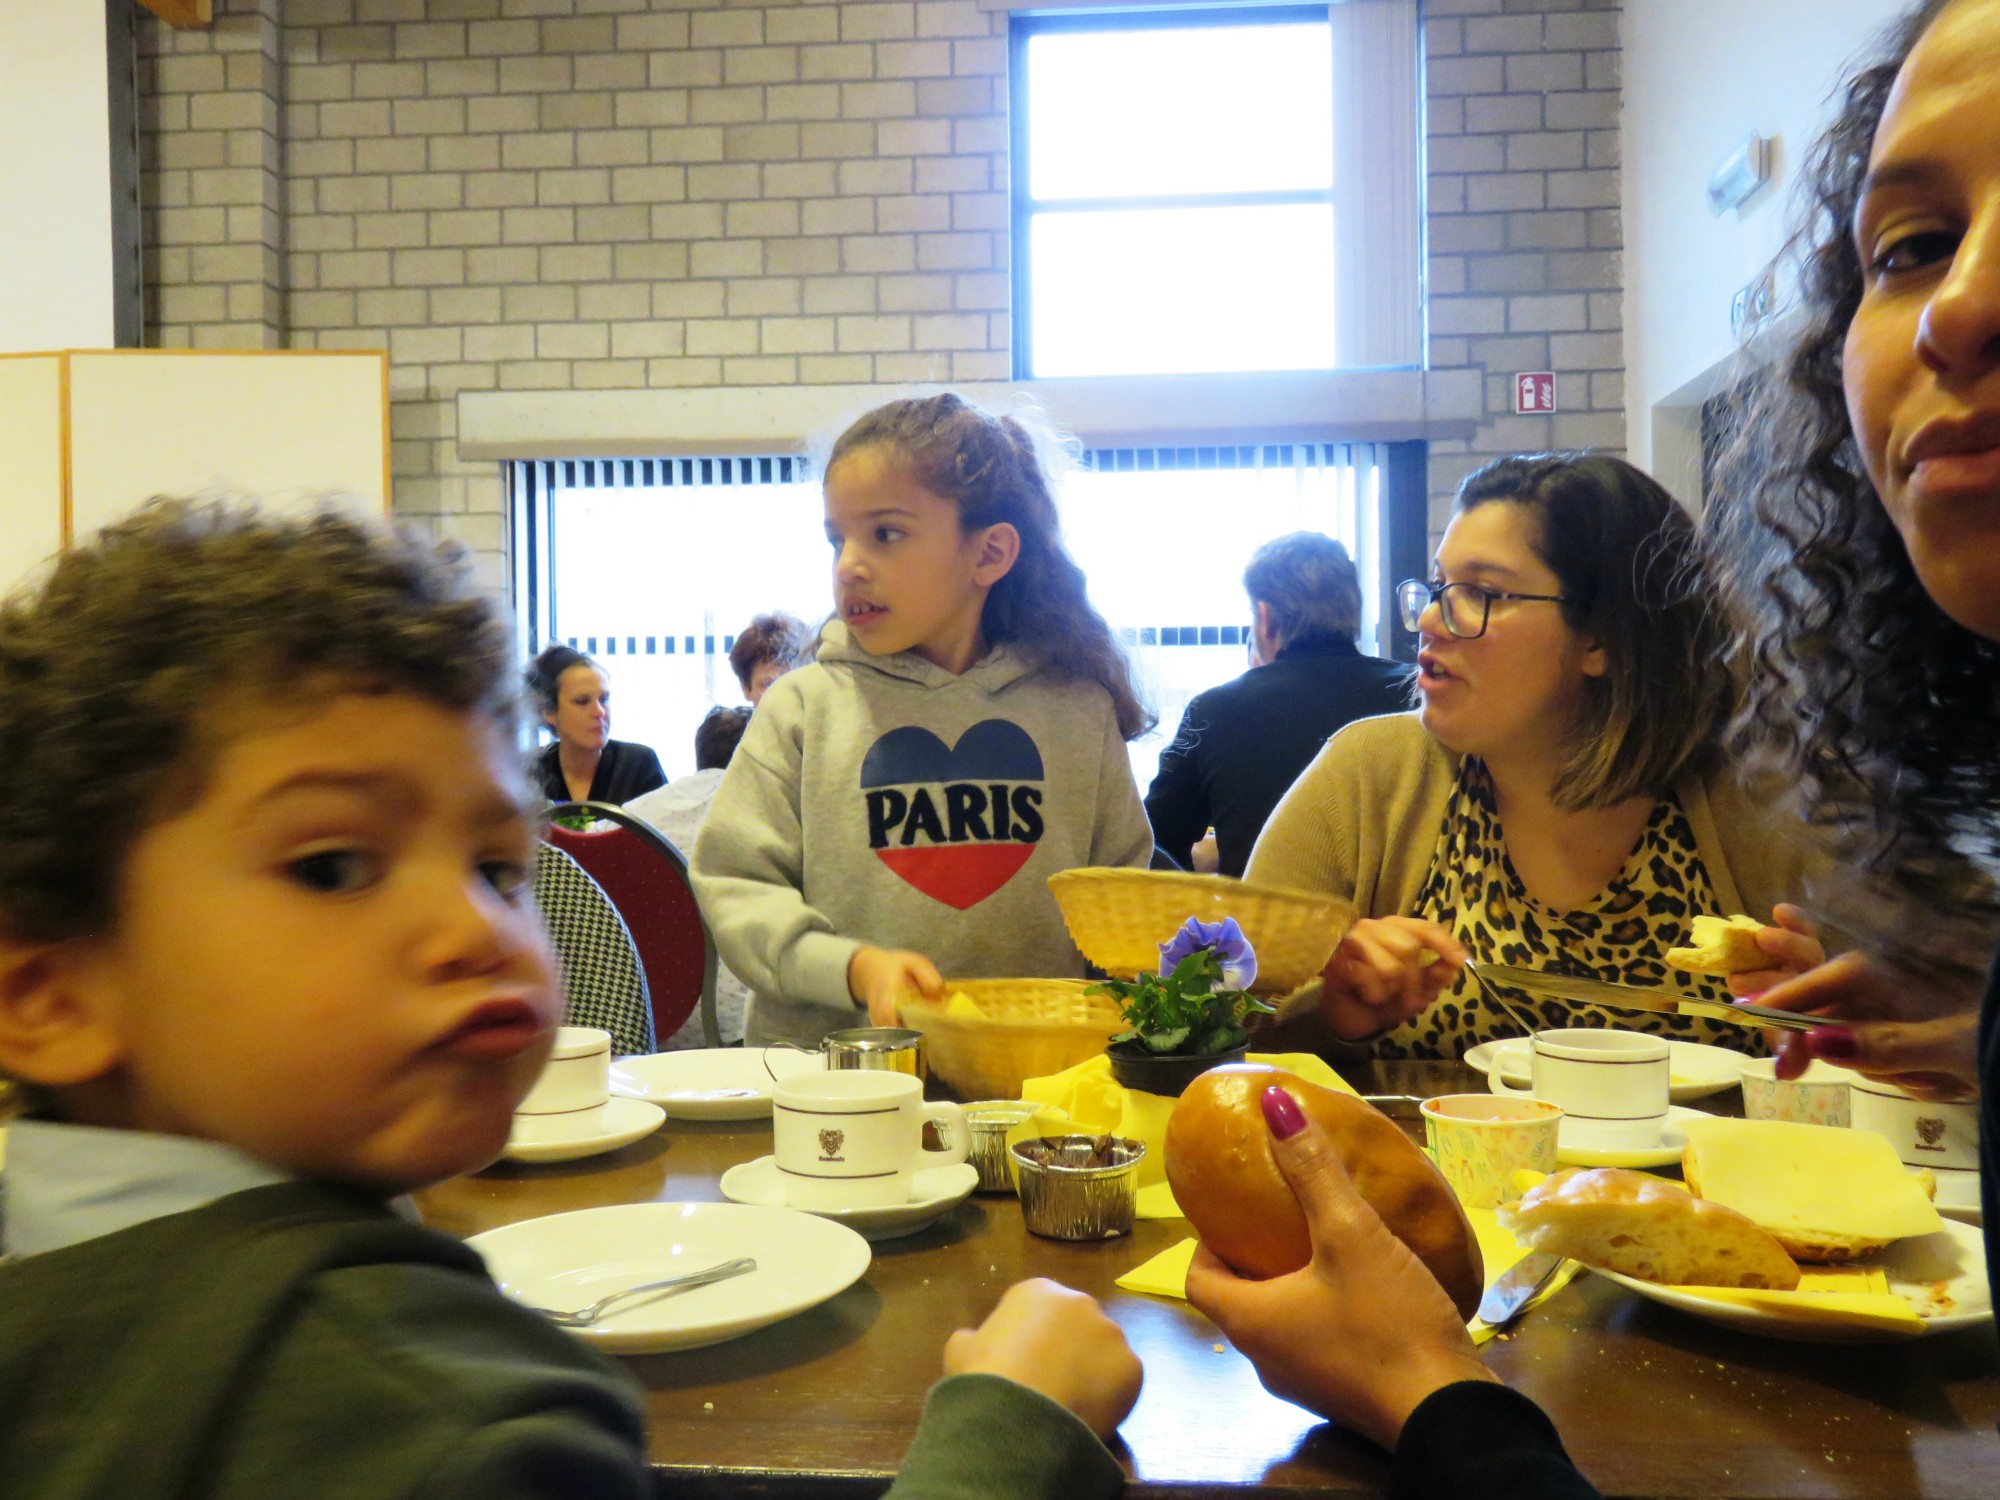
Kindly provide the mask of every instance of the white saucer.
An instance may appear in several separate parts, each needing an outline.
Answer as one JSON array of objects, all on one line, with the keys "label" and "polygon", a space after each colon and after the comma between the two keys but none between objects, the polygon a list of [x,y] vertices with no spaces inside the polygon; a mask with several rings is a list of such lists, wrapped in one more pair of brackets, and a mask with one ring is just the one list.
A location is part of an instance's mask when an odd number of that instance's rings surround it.
[{"label": "white saucer", "polygon": [[614,1090],[661,1105],[673,1118],[697,1120],[754,1120],[771,1116],[773,1075],[780,1079],[823,1069],[823,1057],[789,1048],[750,1047],[683,1050],[621,1058],[612,1068]]},{"label": "white saucer", "polygon": [[[1713,1045],[1670,1040],[1670,1098],[1677,1103],[1684,1103],[1738,1086],[1747,1055]],[[1496,1059],[1508,1084],[1518,1089],[1530,1086],[1529,1040],[1523,1037],[1484,1042],[1467,1050],[1462,1061],[1489,1077],[1490,1086]]]},{"label": "white saucer", "polygon": [[503,1293],[528,1306],[566,1310],[583,1307],[613,1291],[713,1266],[744,1255],[757,1259],[758,1270],[729,1280],[657,1298],[632,1300],[572,1335],[609,1353],[642,1354],[703,1347],[748,1333],[831,1299],[861,1278],[873,1255],[862,1236],[844,1226],[788,1210],[732,1204],[651,1202],[587,1209],[518,1222],[471,1237],[467,1243],[482,1256]]},{"label": "white saucer", "polygon": [[596,1109],[551,1115],[516,1116],[503,1157],[513,1161],[544,1164],[584,1158],[626,1146],[659,1129],[666,1117],[665,1111],[651,1103],[615,1095]]},{"label": "white saucer", "polygon": [[[967,1162],[920,1170],[913,1175],[913,1199],[905,1204],[834,1209],[803,1210],[848,1226],[870,1240],[884,1240],[913,1234],[937,1220],[967,1198],[978,1185],[978,1170]],[[737,1203],[773,1207],[785,1206],[783,1187],[773,1156],[767,1155],[728,1169],[720,1180],[723,1196]]]},{"label": "white saucer", "polygon": [[1608,1148],[1572,1144],[1575,1123],[1566,1117],[1559,1130],[1558,1159],[1562,1165],[1582,1167],[1608,1167],[1638,1169],[1678,1165],[1686,1142],[1681,1126],[1686,1120],[1708,1118],[1703,1112],[1671,1104],[1658,1146],[1639,1148]]}]

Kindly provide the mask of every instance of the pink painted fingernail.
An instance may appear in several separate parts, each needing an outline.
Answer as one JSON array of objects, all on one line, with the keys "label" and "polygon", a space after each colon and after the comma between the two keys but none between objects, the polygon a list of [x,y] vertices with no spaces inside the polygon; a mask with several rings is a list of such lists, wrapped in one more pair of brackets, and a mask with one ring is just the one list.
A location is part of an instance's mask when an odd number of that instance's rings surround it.
[{"label": "pink painted fingernail", "polygon": [[1289,1139],[1305,1127],[1305,1117],[1296,1100],[1283,1088],[1275,1085],[1266,1089],[1261,1098],[1261,1107],[1269,1129],[1274,1137],[1280,1140]]},{"label": "pink painted fingernail", "polygon": [[1851,1029],[1841,1026],[1828,1026],[1805,1033],[1805,1047],[1815,1057],[1832,1062],[1843,1062],[1856,1059],[1860,1052],[1858,1041]]}]

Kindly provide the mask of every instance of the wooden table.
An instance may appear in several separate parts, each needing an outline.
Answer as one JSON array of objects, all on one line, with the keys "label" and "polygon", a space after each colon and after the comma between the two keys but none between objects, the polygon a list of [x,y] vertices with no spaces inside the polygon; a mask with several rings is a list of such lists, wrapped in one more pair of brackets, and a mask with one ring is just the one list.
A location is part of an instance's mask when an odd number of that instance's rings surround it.
[{"label": "wooden table", "polygon": [[[1136,1493],[1172,1498],[1238,1485],[1246,1495],[1374,1494],[1384,1487],[1387,1461],[1368,1445],[1269,1395],[1209,1322],[1180,1302],[1120,1292],[1114,1278],[1188,1234],[1185,1221],[1141,1221],[1130,1238],[1083,1246],[1028,1236],[1014,1200],[978,1194],[941,1222],[910,1238],[880,1243],[864,1280],[827,1304],[748,1337],[707,1349],[626,1361],[646,1390],[653,1454],[679,1496],[863,1496],[880,1494],[911,1437],[948,1333],[980,1320],[1009,1283],[1048,1275],[1102,1299],[1146,1364],[1146,1389],[1120,1435]],[[1636,1297],[1602,1278],[1582,1277],[1486,1350],[1491,1368],[1548,1410],[1581,1468],[1609,1497],[1930,1497],[1970,1500],[2000,1495],[2000,1351],[1990,1328],[1888,1347],[1797,1345],[1733,1334]],[[720,1172],[770,1150],[768,1126],[671,1123],[663,1131],[617,1153],[560,1167],[500,1166],[422,1194],[426,1219],[460,1235],[574,1208],[655,1200],[718,1200]],[[1479,1084],[1460,1064],[1381,1062],[1349,1073],[1362,1092],[1440,1094]]]}]

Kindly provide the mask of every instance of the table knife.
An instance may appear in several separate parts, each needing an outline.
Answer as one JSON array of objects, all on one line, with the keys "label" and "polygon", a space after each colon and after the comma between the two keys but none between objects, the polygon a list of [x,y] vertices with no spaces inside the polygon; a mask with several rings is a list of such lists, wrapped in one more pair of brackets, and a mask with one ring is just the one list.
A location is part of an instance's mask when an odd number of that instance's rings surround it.
[{"label": "table knife", "polygon": [[1754,1029],[1768,1027],[1791,1030],[1809,1030],[1836,1022],[1835,1018],[1802,1014],[1746,1003],[1724,1003],[1684,997],[1673,991],[1620,984],[1498,964],[1474,962],[1471,967],[1480,980],[1566,1001],[1613,1008],[1704,1017]]},{"label": "table knife", "polygon": [[1516,1317],[1557,1272],[1564,1262],[1563,1257],[1549,1252],[1529,1253],[1500,1277],[1484,1294],[1478,1308],[1478,1317],[1490,1327],[1499,1328]]}]

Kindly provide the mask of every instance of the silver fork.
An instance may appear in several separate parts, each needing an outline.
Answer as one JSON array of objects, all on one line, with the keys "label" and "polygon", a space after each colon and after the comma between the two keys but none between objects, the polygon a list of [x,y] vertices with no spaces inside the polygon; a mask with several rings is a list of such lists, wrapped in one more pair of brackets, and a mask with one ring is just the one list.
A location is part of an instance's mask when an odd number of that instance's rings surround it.
[{"label": "silver fork", "polygon": [[658,1281],[636,1285],[610,1293],[584,1308],[572,1311],[529,1308],[565,1328],[581,1328],[590,1326],[600,1319],[613,1304],[638,1295],[663,1293],[671,1290],[689,1288],[720,1282],[756,1270],[758,1262],[754,1258],[743,1257],[700,1271]]}]

